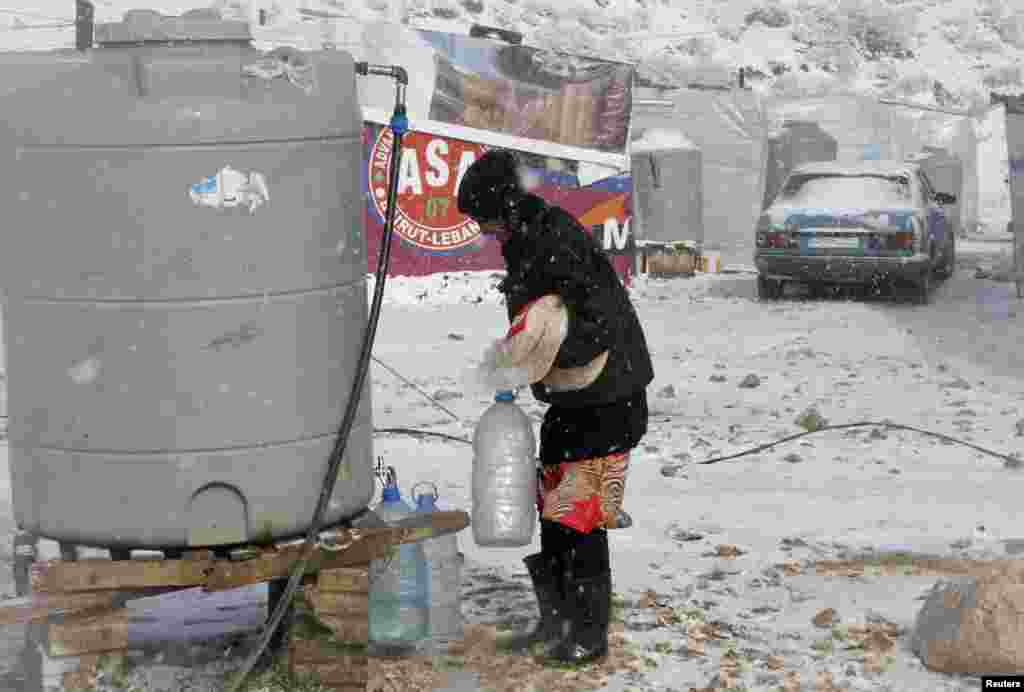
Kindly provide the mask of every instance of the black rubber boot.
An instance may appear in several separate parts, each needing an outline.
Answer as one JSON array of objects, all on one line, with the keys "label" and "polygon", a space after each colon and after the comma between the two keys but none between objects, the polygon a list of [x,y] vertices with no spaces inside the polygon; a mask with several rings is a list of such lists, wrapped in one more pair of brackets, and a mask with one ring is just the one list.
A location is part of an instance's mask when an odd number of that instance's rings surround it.
[{"label": "black rubber boot", "polygon": [[523,637],[521,646],[526,647],[537,644],[542,645],[547,655],[560,641],[563,633],[563,621],[561,613],[564,609],[564,597],[562,592],[561,573],[557,559],[542,552],[528,556],[524,560],[532,581],[538,604],[540,619],[534,630]]},{"label": "black rubber boot", "polygon": [[603,529],[584,534],[567,529],[572,532],[565,537],[574,545],[562,555],[563,578],[565,598],[563,616],[567,624],[560,643],[551,651],[550,656],[565,663],[580,664],[598,660],[606,656],[608,651],[608,631],[611,608],[611,578],[607,538],[607,534]]},{"label": "black rubber boot", "polygon": [[563,662],[577,664],[587,663],[604,658],[608,652],[608,633],[611,605],[611,585],[610,572],[596,577],[571,580],[569,585],[571,590],[568,601],[569,631],[553,652],[553,657]]}]

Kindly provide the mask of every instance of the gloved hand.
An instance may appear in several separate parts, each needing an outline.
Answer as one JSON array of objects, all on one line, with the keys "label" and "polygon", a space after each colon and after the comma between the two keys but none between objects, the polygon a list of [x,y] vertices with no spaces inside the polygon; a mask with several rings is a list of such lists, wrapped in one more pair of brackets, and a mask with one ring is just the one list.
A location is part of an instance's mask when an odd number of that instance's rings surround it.
[{"label": "gloved hand", "polygon": [[485,350],[482,362],[473,370],[468,373],[467,386],[474,391],[493,391],[521,387],[538,382],[549,372],[568,331],[568,314],[558,295],[547,295],[526,305],[514,319],[505,337],[495,341]]},{"label": "gloved hand", "polygon": [[463,378],[465,387],[471,392],[477,394],[492,394],[497,391],[521,388],[530,384],[528,370],[524,367],[516,366],[512,361],[508,342],[503,338],[493,341],[484,352],[481,362],[466,371]]}]

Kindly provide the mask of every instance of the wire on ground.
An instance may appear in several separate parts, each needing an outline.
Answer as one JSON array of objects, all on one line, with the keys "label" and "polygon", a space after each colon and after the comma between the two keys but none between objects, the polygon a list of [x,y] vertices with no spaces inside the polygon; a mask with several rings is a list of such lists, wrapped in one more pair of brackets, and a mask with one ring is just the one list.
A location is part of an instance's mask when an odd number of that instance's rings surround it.
[{"label": "wire on ground", "polygon": [[[798,439],[823,432],[856,428],[876,427],[910,431],[964,446],[989,456],[1001,459],[1012,465],[1024,465],[1024,460],[1012,454],[1004,454],[951,436],[906,425],[886,422],[863,421],[854,423],[831,425],[795,434],[733,454],[716,457],[695,463],[705,465],[727,461],[759,453]],[[420,429],[399,427],[393,428],[373,429],[376,434],[405,434],[415,436],[437,437],[466,444],[473,444],[469,439]]]}]

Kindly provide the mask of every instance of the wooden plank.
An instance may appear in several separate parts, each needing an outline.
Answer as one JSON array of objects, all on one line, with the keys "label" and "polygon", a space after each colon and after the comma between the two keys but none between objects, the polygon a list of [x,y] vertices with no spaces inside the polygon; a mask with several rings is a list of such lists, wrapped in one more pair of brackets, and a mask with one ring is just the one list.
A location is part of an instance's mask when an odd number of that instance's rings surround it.
[{"label": "wooden plank", "polygon": [[343,648],[326,641],[314,639],[305,639],[293,636],[289,642],[289,660],[293,662],[309,663],[346,661],[350,664],[357,666],[364,666],[368,664],[368,657],[366,653],[355,651],[347,651]]},{"label": "wooden plank", "polygon": [[[59,561],[37,562],[32,565],[31,578],[32,590],[37,593],[73,593],[163,587],[181,587],[202,586],[211,591],[224,590],[290,576],[291,571],[304,553],[304,546],[299,543],[264,552],[254,559],[238,562],[213,559],[209,551],[196,551],[179,560],[141,560],[113,561],[105,559],[89,559],[72,562]],[[321,571],[364,566],[373,560],[385,557],[392,546],[401,543],[412,543],[461,530],[469,525],[469,516],[464,511],[434,513],[429,516],[430,526],[423,527],[424,515],[414,516],[400,522],[400,528],[340,529],[329,532],[337,547],[321,547],[314,550],[306,571],[307,575]]]},{"label": "wooden plank", "polygon": [[124,608],[99,614],[79,615],[70,616],[61,623],[51,623],[49,627],[48,640],[49,656],[62,657],[110,651],[125,650],[128,646],[128,630],[129,614]]},{"label": "wooden plank", "polygon": [[62,685],[64,692],[88,692],[97,689],[97,683],[98,671],[94,670],[79,670],[62,673]]},{"label": "wooden plank", "polygon": [[78,670],[68,670],[61,675],[64,692],[90,692],[96,689],[100,662],[106,656],[101,654],[88,654],[78,658]]},{"label": "wooden plank", "polygon": [[320,622],[334,632],[334,638],[339,642],[355,644],[366,644],[369,640],[368,632],[369,620],[368,615],[350,614],[340,614],[318,613],[317,618]]},{"label": "wooden plank", "polygon": [[[306,574],[310,575],[321,571],[352,567],[362,567],[374,560],[385,557],[394,544],[419,542],[427,539],[460,531],[469,525],[469,515],[461,510],[412,516],[398,523],[398,528],[338,529],[326,533],[338,547],[317,547],[307,565]],[[234,588],[275,578],[288,577],[304,552],[304,544],[282,546],[277,550],[243,562],[216,561],[205,583],[205,589],[214,591]],[[423,522],[429,520],[429,526],[423,526]]]},{"label": "wooden plank", "polygon": [[688,254],[653,254],[646,257],[645,273],[652,274],[679,275],[691,275],[695,273],[696,263],[695,256]]},{"label": "wooden plank", "polygon": [[356,657],[344,656],[335,656],[334,660],[319,662],[293,662],[292,669],[298,673],[315,673],[325,683],[329,685],[336,684],[356,684],[361,683],[365,685],[369,679],[368,658],[361,657],[361,663],[352,659]]},{"label": "wooden plank", "polygon": [[297,673],[314,673],[326,686],[344,690],[348,687],[355,689],[358,684],[365,690],[370,678],[370,670],[369,666],[358,668],[346,667],[345,663],[336,662],[332,663],[294,663],[292,669]]},{"label": "wooden plank", "polygon": [[89,559],[72,562],[54,561],[34,563],[31,572],[32,590],[38,593],[66,593],[149,588],[156,587],[185,587],[202,585],[214,564],[213,560],[145,560],[113,561],[105,559]]},{"label": "wooden plank", "polygon": [[[284,547],[277,551],[263,554],[254,559],[236,563],[224,562],[216,563],[205,583],[205,589],[212,591],[230,589],[275,578],[287,578],[304,553],[303,545]],[[315,549],[306,567],[306,575],[314,574],[322,570],[363,565],[386,556],[390,551],[392,546],[408,536],[412,531],[396,529],[376,529],[366,532],[366,536],[354,541],[343,550]]]},{"label": "wooden plank", "polygon": [[108,609],[127,603],[132,600],[142,599],[176,591],[178,587],[169,587],[133,591],[117,590],[108,590],[71,593],[42,593],[20,598],[0,602],[0,626],[44,621],[49,617],[57,615],[68,615],[96,610]]},{"label": "wooden plank", "polygon": [[[398,528],[405,528],[422,529],[422,533],[418,537],[405,542],[414,542],[427,538],[456,533],[468,527],[470,523],[470,516],[465,511],[446,511],[427,514],[415,514],[401,520],[396,524]],[[425,519],[429,519],[429,527],[425,528],[421,525]]]},{"label": "wooden plank", "polygon": [[320,570],[316,583],[318,592],[369,592],[369,564],[358,567]]},{"label": "wooden plank", "polygon": [[52,614],[59,611],[69,614],[97,609],[108,609],[115,604],[118,595],[118,591],[104,591],[75,594],[36,595],[31,597],[13,599],[0,604],[0,626],[44,621]]},{"label": "wooden plank", "polygon": [[307,598],[310,604],[316,612],[318,616],[324,614],[368,615],[369,609],[369,594],[354,592],[325,592],[318,589],[310,589],[307,593]]}]

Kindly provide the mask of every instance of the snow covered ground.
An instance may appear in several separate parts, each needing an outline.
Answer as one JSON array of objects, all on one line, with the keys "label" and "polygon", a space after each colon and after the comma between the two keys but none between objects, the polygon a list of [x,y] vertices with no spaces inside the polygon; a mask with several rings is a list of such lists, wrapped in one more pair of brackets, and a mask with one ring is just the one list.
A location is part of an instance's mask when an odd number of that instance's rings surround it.
[{"label": "snow covered ground", "polygon": [[[799,671],[806,691],[822,670],[854,690],[964,690],[976,688],[976,680],[928,673],[909,652],[905,632],[932,577],[819,577],[811,563],[895,545],[946,556],[1004,557],[1023,536],[1015,523],[1024,476],[1015,463],[912,432],[875,429],[824,432],[732,461],[702,466],[700,460],[747,449],[800,431],[794,420],[813,405],[830,424],[888,420],[956,437],[1004,454],[1024,451],[1024,307],[1011,284],[988,279],[1007,268],[1009,245],[961,241],[957,276],[939,286],[931,305],[919,306],[875,298],[854,301],[789,299],[769,306],[756,302],[753,276],[721,275],[674,281],[639,280],[633,292],[654,356],[657,379],[650,389],[651,431],[633,457],[625,503],[636,525],[611,535],[616,591],[624,601],[625,635],[650,661],[642,670],[613,676],[607,690],[660,690],[710,686],[725,647],[708,641],[705,656],[685,656],[686,621],[658,622],[659,608],[719,622],[752,666],[743,681],[749,690],[777,689],[785,671]],[[523,30],[533,44],[638,60],[646,77],[675,83],[730,73],[743,64],[759,69],[755,88],[797,96],[847,88],[934,105],[966,107],[987,101],[988,88],[1015,92],[1024,88],[1024,10],[1016,0],[819,1],[809,0],[638,3],[618,20],[619,2],[409,0],[409,15],[453,28],[473,21]],[[488,400],[466,394],[459,375],[506,326],[495,284],[501,275],[484,274],[391,280],[374,354],[456,414],[457,421],[379,364],[372,369],[375,426],[421,428],[468,438]],[[464,610],[469,622],[523,626],[534,608],[521,558],[530,550],[479,549],[467,530],[459,538],[467,559]],[[375,450],[397,468],[404,492],[419,480],[435,481],[447,506],[469,510],[470,446],[427,438],[380,435]],[[72,2],[11,0],[0,7],[0,51],[70,46],[71,28],[25,28],[70,20]],[[140,689],[214,689],[222,668],[242,664],[237,650],[165,651],[137,671]],[[887,620],[899,629],[894,659],[885,672],[868,672],[855,651],[820,644],[830,633],[811,624],[815,613],[833,607],[842,625]],[[12,532],[5,447],[0,443],[0,560],[8,561]],[[390,11],[387,1],[327,1],[307,7],[345,13],[355,20],[378,18]],[[0,673],[15,666],[24,635],[18,628],[0,628]],[[1004,238],[1006,207],[990,190],[985,221]],[[833,4],[860,20],[835,28],[853,44],[821,34],[837,16]],[[98,1],[98,21],[112,21],[134,3]],[[182,1],[136,3],[171,14],[206,4]],[[866,59],[863,49],[868,37],[888,37],[882,57]],[[734,559],[717,556],[717,545],[734,545],[743,553]],[[14,593],[8,570],[0,568],[0,595]],[[298,2],[279,3],[298,29]],[[520,403],[538,420],[543,410],[526,395]],[[985,171],[1005,171],[1005,160],[984,161]],[[777,567],[790,560],[800,563],[802,574]],[[44,556],[55,556],[56,546],[44,543]],[[241,618],[252,627],[252,607]],[[254,591],[246,604],[262,603]]]},{"label": "snow covered ground", "polygon": [[[815,576],[814,560],[846,558],[891,546],[943,556],[1004,557],[1022,536],[1017,517],[1024,477],[1013,462],[912,432],[868,428],[820,433],[732,461],[701,466],[707,458],[739,452],[801,431],[795,420],[813,406],[831,424],[886,420],[951,436],[1005,454],[1024,451],[1023,305],[1013,294],[1013,285],[975,277],[975,267],[999,265],[1001,244],[964,242],[957,276],[939,286],[932,305],[920,306],[887,298],[807,300],[796,295],[776,304],[757,303],[752,275],[708,275],[686,280],[638,280],[632,291],[651,346],[657,378],[650,388],[651,430],[632,458],[625,503],[636,525],[611,534],[615,592],[622,597],[626,637],[648,661],[641,670],[612,676],[606,690],[665,690],[710,685],[726,643],[709,641],[703,656],[685,655],[686,620],[659,624],[657,613],[665,607],[716,622],[751,665],[743,680],[749,690],[768,690],[782,684],[784,672],[798,671],[807,686],[823,670],[857,690],[966,690],[977,681],[929,673],[909,653],[905,634],[933,577],[867,576],[859,578]],[[389,281],[374,356],[449,409],[458,421],[378,364],[372,370],[375,426],[417,428],[468,438],[489,398],[466,394],[460,377],[506,323],[490,273]],[[535,612],[521,558],[534,549],[480,549],[468,529],[458,537],[466,562],[463,609],[469,623],[524,627]],[[447,506],[470,510],[471,446],[443,440],[384,434],[375,439],[375,453],[397,468],[404,493],[418,481],[433,481]],[[893,659],[883,672],[867,672],[858,652],[820,644],[830,634],[811,623],[816,612],[833,607],[841,626],[886,620],[899,628]],[[205,666],[172,657],[136,673],[178,680],[166,690],[201,689],[202,674],[240,661],[236,655]],[[12,528],[5,492],[0,497],[0,554],[8,555]],[[520,403],[537,420],[544,410],[527,393]],[[720,557],[718,545],[736,546],[739,557]],[[799,562],[801,574],[789,574],[778,565]],[[7,574],[0,577],[3,592],[12,592]]]}]

